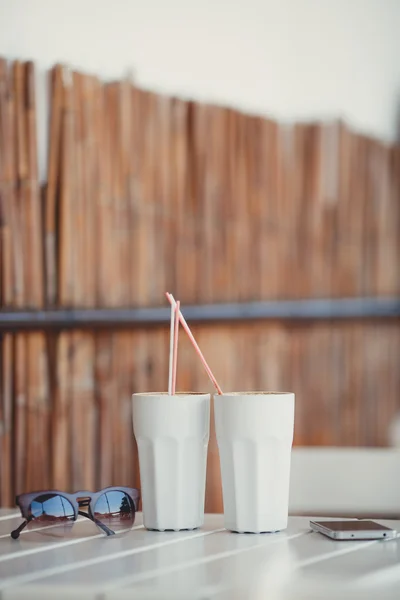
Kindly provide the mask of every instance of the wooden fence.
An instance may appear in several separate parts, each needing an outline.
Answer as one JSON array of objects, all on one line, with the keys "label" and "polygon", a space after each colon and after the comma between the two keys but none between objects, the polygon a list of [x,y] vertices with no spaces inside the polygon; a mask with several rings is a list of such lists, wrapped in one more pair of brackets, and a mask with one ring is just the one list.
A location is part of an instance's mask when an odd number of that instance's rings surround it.
[{"label": "wooden fence", "polygon": [[[41,186],[38,180],[34,64],[0,60],[0,287],[2,308],[109,307],[157,306],[164,302],[163,292],[168,289],[184,304],[295,298],[392,297],[400,296],[400,148],[353,132],[342,122],[285,125],[235,110],[176,99],[141,90],[127,81],[103,83],[96,78],[57,65],[50,73],[50,137],[46,186]],[[15,492],[48,487],[83,489],[115,483],[138,483],[137,462],[130,420],[130,394],[135,391],[167,389],[168,329],[160,327],[142,330],[3,333],[1,340],[0,431],[0,505],[12,504]],[[194,332],[223,389],[266,389],[295,390],[297,399],[295,442],[301,444],[386,445],[388,424],[400,407],[400,327],[396,320],[312,323],[269,322],[196,326]],[[180,389],[209,390],[208,381],[188,341],[181,335],[177,382]],[[220,487],[215,437],[211,437],[206,508],[220,509]]]}]

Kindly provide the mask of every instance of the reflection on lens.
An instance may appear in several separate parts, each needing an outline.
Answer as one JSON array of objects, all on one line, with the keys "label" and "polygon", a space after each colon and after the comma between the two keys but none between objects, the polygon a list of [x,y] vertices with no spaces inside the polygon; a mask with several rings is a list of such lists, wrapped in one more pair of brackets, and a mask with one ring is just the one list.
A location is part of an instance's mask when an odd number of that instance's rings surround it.
[{"label": "reflection on lens", "polygon": [[58,494],[47,493],[37,496],[32,502],[30,508],[30,514],[32,518],[28,526],[29,530],[36,530],[41,533],[45,533],[51,536],[65,536],[70,530],[75,519],[74,509],[71,503],[64,497]]},{"label": "reflection on lens", "polygon": [[113,531],[116,532],[130,529],[134,523],[135,513],[133,502],[127,494],[121,491],[109,491],[100,496],[95,505],[93,514],[94,518],[100,521]]}]

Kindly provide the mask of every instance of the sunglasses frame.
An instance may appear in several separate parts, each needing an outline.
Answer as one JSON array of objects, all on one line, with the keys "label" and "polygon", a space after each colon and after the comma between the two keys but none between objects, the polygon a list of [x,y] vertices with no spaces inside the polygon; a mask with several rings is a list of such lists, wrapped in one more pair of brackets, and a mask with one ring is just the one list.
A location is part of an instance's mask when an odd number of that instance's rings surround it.
[{"label": "sunglasses frame", "polygon": [[[73,522],[77,521],[78,515],[84,516],[90,519],[103,530],[106,535],[112,535],[116,534],[103,523],[94,517],[94,512],[95,506],[99,498],[104,494],[111,491],[118,491],[127,494],[133,503],[134,514],[138,511],[140,495],[139,490],[135,488],[116,486],[111,486],[96,492],[91,492],[86,490],[82,490],[71,493],[66,493],[59,490],[45,490],[21,494],[16,497],[16,504],[20,508],[22,517],[26,520],[23,524],[11,533],[12,539],[17,539],[23,528],[30,522],[35,520],[30,511],[32,502],[38,497],[42,495],[58,495],[66,499],[71,505],[74,511],[74,517]],[[88,507],[88,513],[79,510],[80,507]]]}]

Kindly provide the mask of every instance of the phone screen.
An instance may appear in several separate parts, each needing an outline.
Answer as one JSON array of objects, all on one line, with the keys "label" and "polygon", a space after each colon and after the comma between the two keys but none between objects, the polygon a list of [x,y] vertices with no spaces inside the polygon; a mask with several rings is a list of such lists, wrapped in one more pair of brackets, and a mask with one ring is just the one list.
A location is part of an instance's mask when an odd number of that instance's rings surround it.
[{"label": "phone screen", "polygon": [[372,521],[362,520],[356,520],[352,521],[323,521],[315,522],[319,525],[333,531],[369,531],[390,530],[389,528]]}]

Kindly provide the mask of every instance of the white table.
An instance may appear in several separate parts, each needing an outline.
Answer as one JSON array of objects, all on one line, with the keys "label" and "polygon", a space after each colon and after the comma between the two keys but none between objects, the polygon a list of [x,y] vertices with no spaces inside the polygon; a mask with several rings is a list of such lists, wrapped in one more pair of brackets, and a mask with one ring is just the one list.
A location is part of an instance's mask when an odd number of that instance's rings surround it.
[{"label": "white table", "polygon": [[[223,529],[223,516],[207,514],[203,529],[189,532],[151,532],[143,529],[141,513],[137,515],[134,530],[109,538],[100,533],[94,524],[84,519],[76,523],[69,538],[58,538],[32,532],[23,533],[18,541],[11,540],[8,533],[22,521],[16,510],[0,510],[0,600],[33,599],[94,599],[99,600],[138,599],[202,600],[273,599],[376,599],[400,599],[400,538],[392,541],[335,542],[309,530],[307,518],[291,517],[287,531],[275,534],[247,535],[230,533]],[[381,521],[400,530],[400,521]]]}]

